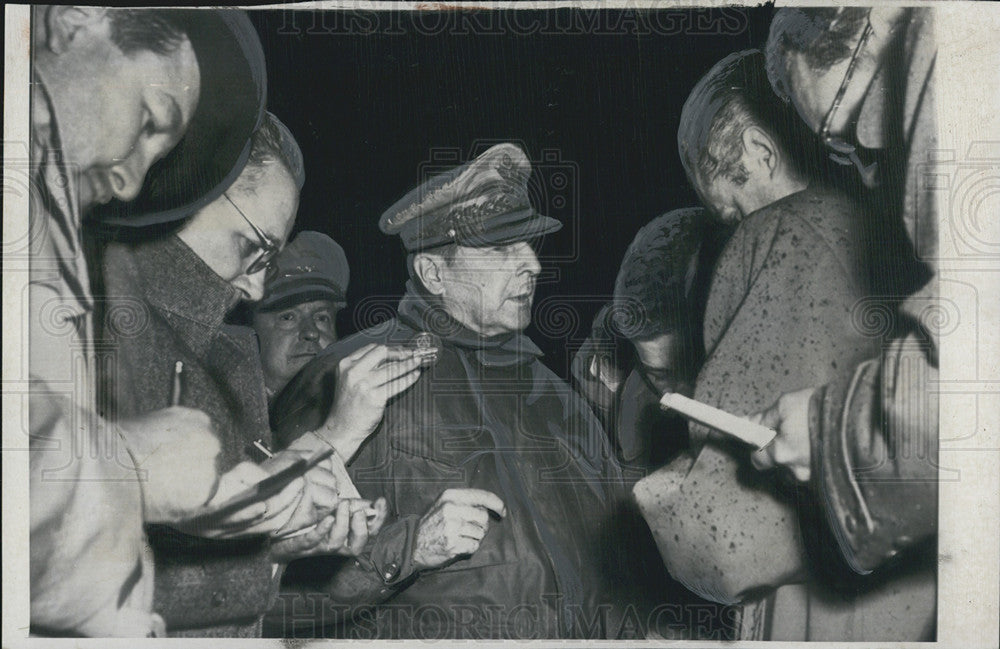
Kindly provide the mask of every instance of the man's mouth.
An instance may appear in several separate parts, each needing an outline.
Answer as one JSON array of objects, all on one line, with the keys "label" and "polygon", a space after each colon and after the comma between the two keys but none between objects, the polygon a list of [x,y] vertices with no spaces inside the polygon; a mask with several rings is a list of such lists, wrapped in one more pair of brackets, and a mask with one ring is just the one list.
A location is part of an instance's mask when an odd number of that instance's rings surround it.
[{"label": "man's mouth", "polygon": [[524,292],[519,293],[509,298],[513,302],[526,305],[531,303],[533,296],[534,290],[531,288]]},{"label": "man's mouth", "polygon": [[304,349],[297,350],[290,354],[290,358],[296,359],[301,358],[311,358],[317,355],[320,350],[317,347],[312,349]]}]

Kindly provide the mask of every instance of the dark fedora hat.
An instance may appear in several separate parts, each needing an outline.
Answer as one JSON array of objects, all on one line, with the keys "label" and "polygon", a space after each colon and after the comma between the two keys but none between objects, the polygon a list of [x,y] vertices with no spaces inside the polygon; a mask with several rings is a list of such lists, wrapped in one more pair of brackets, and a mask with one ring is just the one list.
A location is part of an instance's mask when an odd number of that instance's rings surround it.
[{"label": "dark fedora hat", "polygon": [[200,91],[198,104],[186,131],[176,146],[147,172],[140,194],[133,201],[123,202],[116,199],[93,210],[91,217],[107,224],[139,227],[163,224],[183,219],[220,196],[241,172],[249,156],[251,136],[261,124],[266,104],[266,74],[264,53],[256,31],[245,12],[239,10],[195,9],[177,9],[177,18],[193,47],[200,69]]}]

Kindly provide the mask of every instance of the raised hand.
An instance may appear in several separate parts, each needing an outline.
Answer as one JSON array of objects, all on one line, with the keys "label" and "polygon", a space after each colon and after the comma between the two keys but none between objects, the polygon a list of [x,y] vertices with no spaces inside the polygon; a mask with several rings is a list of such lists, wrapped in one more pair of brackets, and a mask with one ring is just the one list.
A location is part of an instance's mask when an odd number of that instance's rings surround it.
[{"label": "raised hand", "polygon": [[423,350],[393,348],[378,344],[369,344],[340,360],[337,366],[336,390],[332,406],[324,426],[315,432],[333,445],[345,460],[350,459],[364,440],[375,430],[382,418],[387,401],[412,386],[420,376],[422,361],[437,351],[433,349]]},{"label": "raised hand", "polygon": [[754,452],[751,456],[752,464],[759,470],[768,470],[778,466],[785,467],[798,482],[809,482],[811,472],[811,457],[809,423],[809,414],[810,402],[815,389],[810,388],[784,394],[768,409],[750,416],[750,420],[773,429],[778,433],[774,440],[766,447]]}]

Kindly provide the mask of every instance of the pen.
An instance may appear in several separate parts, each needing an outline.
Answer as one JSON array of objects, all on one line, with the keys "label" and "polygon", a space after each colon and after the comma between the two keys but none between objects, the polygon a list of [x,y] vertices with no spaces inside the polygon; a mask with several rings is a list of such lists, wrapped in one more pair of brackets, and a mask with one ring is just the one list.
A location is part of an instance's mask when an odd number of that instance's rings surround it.
[{"label": "pen", "polygon": [[181,381],[183,369],[183,362],[179,360],[175,363],[171,394],[171,406],[176,406],[180,404],[182,385]]},{"label": "pen", "polygon": [[253,445],[264,454],[267,458],[273,458],[274,454],[263,444],[262,439],[258,439],[253,442]]}]

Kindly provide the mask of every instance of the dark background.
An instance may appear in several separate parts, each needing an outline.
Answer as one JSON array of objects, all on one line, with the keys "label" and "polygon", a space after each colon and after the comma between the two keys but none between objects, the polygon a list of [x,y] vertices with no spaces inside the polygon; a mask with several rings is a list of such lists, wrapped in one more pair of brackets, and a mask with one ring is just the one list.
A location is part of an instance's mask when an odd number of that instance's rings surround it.
[{"label": "dark background", "polygon": [[691,87],[711,66],[729,52],[764,45],[773,8],[643,11],[556,10],[552,11],[370,12],[250,11],[268,57],[269,109],[291,128],[303,150],[307,175],[295,230],[312,229],[327,233],[345,248],[351,267],[350,303],[338,323],[342,337],[387,317],[407,278],[400,239],[383,235],[376,225],[382,212],[433,171],[458,165],[498,141],[518,141],[534,163],[531,192],[537,210],[563,220],[564,229],[546,237],[530,335],[546,353],[546,363],[565,378],[573,352],[588,334],[594,314],[611,293],[620,260],[637,230],[656,215],[697,203],[677,156],[676,132],[681,108]]}]

